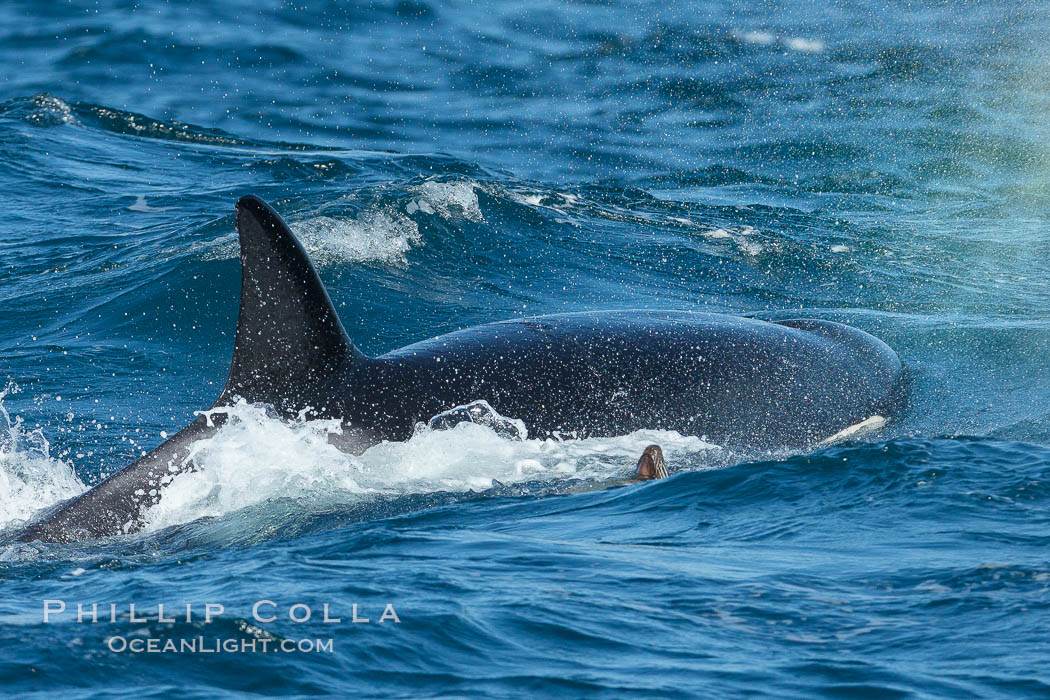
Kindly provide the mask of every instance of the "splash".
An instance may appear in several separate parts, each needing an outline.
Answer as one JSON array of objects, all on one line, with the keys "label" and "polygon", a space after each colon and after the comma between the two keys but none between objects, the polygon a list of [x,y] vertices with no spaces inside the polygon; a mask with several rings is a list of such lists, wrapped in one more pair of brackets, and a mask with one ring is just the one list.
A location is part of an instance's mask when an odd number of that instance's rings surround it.
[{"label": "splash", "polygon": [[502,416],[486,401],[480,400],[445,411],[430,419],[427,427],[432,430],[450,429],[456,425],[465,421],[484,425],[492,430],[501,437],[514,440],[523,440],[527,438],[528,431],[523,421]]},{"label": "splash", "polygon": [[660,443],[669,462],[713,458],[722,452],[710,442],[669,431],[644,430],[618,437],[575,440],[525,439],[503,436],[497,431],[514,422],[495,413],[473,416],[441,430],[420,423],[410,440],[377,444],[357,457],[341,452],[332,443],[343,433],[339,420],[301,419],[288,422],[275,418],[265,405],[241,403],[221,411],[228,419],[211,437],[197,442],[191,458],[198,470],[177,475],[164,492],[162,500],[147,513],[147,532],[209,516],[220,516],[276,499],[295,499],[312,508],[338,504],[354,504],[374,498],[441,491],[466,492],[529,481],[555,481],[565,479],[608,479],[626,476],[647,444]]},{"label": "splash", "polygon": [[422,244],[422,237],[415,222],[403,214],[392,209],[375,208],[364,212],[355,219],[342,219],[326,216],[321,216],[290,224],[293,231],[300,240],[317,265],[324,265],[339,261],[360,262],[371,262],[403,266],[407,264],[407,253],[413,247]]},{"label": "splash", "polygon": [[[323,215],[288,224],[318,267],[342,263],[373,263],[403,267],[407,265],[407,253],[414,247],[421,245],[423,240],[417,225],[413,220],[392,206],[373,206],[352,219]],[[237,258],[239,248],[235,234],[230,234],[205,246],[204,259],[219,260]]]},{"label": "splash", "polygon": [[48,127],[64,125],[76,125],[77,121],[69,104],[58,97],[45,93],[41,93],[30,98],[29,102],[33,105],[33,109],[25,116],[25,121],[35,126]]},{"label": "splash", "polygon": [[[449,182],[428,181],[408,189],[411,198],[406,202],[376,202],[352,218],[324,215],[289,223],[290,227],[318,267],[342,263],[373,263],[405,267],[408,262],[407,254],[414,248],[421,246],[424,241],[418,225],[411,215],[439,216],[447,220],[462,219],[474,222],[484,221],[476,191],[477,185],[471,180]],[[208,245],[205,259],[230,259],[239,256],[236,236],[230,235]],[[130,207],[136,211],[146,211],[143,199]],[[160,211],[151,207],[147,211]]]},{"label": "splash", "polygon": [[473,181],[459,181],[449,182],[427,181],[410,189],[412,197],[402,208],[395,204],[375,204],[353,219],[344,219],[327,216],[321,216],[289,224],[317,265],[324,265],[336,262],[370,262],[400,266],[407,266],[407,255],[410,250],[423,244],[423,238],[417,224],[409,215],[436,215],[448,220],[460,218],[475,222],[484,221]]},{"label": "splash", "polygon": [[470,181],[443,182],[437,181],[427,181],[412,189],[416,196],[404,207],[407,213],[421,212],[425,214],[436,214],[446,219],[462,218],[474,222],[484,221],[474,183]]},{"label": "splash", "polygon": [[641,430],[622,436],[571,440],[543,439],[522,440],[502,437],[491,426],[464,420],[450,429],[438,430],[420,427],[408,442],[382,443],[366,451],[361,458],[368,470],[368,477],[363,479],[362,484],[408,492],[485,490],[499,484],[511,484],[533,480],[552,481],[563,479],[611,479],[627,476],[646,446],[656,443],[661,445],[668,461],[698,456],[704,458],[720,456],[722,450],[701,438],[685,436],[673,431]]},{"label": "splash", "polygon": [[21,416],[11,417],[3,402],[6,397],[19,391],[17,385],[10,384],[0,392],[0,527],[6,527],[28,519],[34,512],[63,500],[71,498],[86,490],[86,486],[79,480],[69,464],[50,455],[50,446],[41,429],[30,431],[25,430]]},{"label": "splash", "polygon": [[362,465],[352,456],[341,452],[329,442],[329,437],[342,434],[339,420],[299,420],[288,422],[280,420],[264,404],[250,404],[240,401],[233,407],[208,411],[208,416],[218,413],[227,415],[227,421],[210,437],[196,442],[188,458],[198,469],[177,475],[165,489],[161,501],[147,512],[147,530],[165,527],[204,517],[221,515],[276,498],[311,498],[332,494],[347,496],[364,492],[354,479]]}]

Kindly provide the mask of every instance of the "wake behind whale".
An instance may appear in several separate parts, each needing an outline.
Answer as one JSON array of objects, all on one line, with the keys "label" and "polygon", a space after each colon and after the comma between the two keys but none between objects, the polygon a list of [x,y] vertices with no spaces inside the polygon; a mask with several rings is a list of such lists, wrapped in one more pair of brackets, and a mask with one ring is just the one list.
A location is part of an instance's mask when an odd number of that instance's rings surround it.
[{"label": "wake behind whale", "polygon": [[[257,197],[246,196],[237,203],[237,218],[242,270],[240,313],[230,374],[213,410],[241,401],[268,404],[285,420],[303,416],[340,421],[342,431],[333,440],[341,450],[356,454],[379,442],[408,440],[416,424],[455,407],[483,399],[500,414],[523,422],[532,436],[581,438],[620,435],[645,428],[705,436],[723,446],[762,449],[812,446],[875,416],[892,417],[901,401],[902,366],[895,352],[872,335],[838,323],[801,319],[772,323],[754,319],[681,311],[604,311],[562,314],[506,321],[458,331],[372,358],[364,356],[350,341],[307,254],[277,213]],[[67,541],[133,532],[141,528],[144,515],[179,473],[195,470],[194,445],[222,425],[222,412],[212,411],[196,420],[156,449],[82,495],[51,510],[20,533],[19,540]]]}]

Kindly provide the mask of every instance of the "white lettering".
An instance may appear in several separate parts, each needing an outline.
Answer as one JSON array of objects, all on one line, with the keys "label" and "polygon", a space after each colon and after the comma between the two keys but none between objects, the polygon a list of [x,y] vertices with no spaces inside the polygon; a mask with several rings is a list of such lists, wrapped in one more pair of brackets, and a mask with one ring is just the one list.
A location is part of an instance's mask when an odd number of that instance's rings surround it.
[{"label": "white lettering", "polygon": [[276,603],[272,601],[264,599],[256,602],[253,606],[252,611],[252,615],[255,620],[260,623],[265,623],[274,622],[277,618],[276,614],[265,618],[260,616],[260,610],[261,606],[266,605],[276,608]]},{"label": "white lettering", "polygon": [[44,600],[43,605],[43,623],[50,623],[50,614],[59,614],[65,611],[66,605],[64,601],[60,600]]},{"label": "white lettering", "polygon": [[140,622],[146,622],[149,620],[145,617],[137,618],[135,614],[135,604],[131,603],[129,606],[129,621],[133,623]]},{"label": "white lettering", "polygon": [[396,624],[401,622],[397,614],[392,605],[393,604],[388,603],[385,608],[379,620],[380,624],[381,623],[387,620],[393,620]]},{"label": "white lettering", "polygon": [[[312,615],[312,611],[309,606],[299,603],[292,606],[289,610],[289,619],[294,622],[299,623],[303,623],[309,621]],[[296,609],[301,609],[305,611],[305,617],[297,617],[295,613]]]},{"label": "white lettering", "polygon": [[341,622],[341,618],[334,618],[330,617],[329,606],[331,604],[325,603],[323,606],[323,623],[337,623]]},{"label": "white lettering", "polygon": [[224,611],[224,607],[222,604],[208,603],[205,606],[205,623],[210,623],[213,615],[221,615]]},{"label": "white lettering", "polygon": [[[80,624],[87,615],[85,610],[83,604],[79,603],[77,605],[77,622]],[[91,623],[97,623],[98,614],[97,603],[91,605],[90,615],[91,615]]]}]

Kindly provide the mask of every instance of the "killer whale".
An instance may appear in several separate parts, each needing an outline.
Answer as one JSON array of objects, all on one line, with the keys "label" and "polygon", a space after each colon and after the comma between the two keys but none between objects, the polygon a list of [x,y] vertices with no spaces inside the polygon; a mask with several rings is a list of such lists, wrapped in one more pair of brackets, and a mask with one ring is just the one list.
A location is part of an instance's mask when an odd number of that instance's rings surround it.
[{"label": "killer whale", "polygon": [[[314,417],[341,419],[344,430],[337,447],[356,454],[384,440],[407,440],[417,422],[473,401],[484,400],[502,415],[523,420],[532,436],[566,438],[625,434],[644,427],[704,436],[722,446],[752,450],[812,446],[874,416],[893,417],[902,403],[902,364],[896,353],[880,340],[858,329],[828,321],[797,319],[769,322],[752,318],[684,311],[602,311],[560,314],[504,321],[462,330],[410,345],[374,358],[365,356],[352,344],[308,255],[276,211],[256,196],[245,196],[236,203],[236,225],[240,245],[241,295],[233,356],[226,385],[211,408],[221,408],[239,400],[269,404],[280,416],[290,419],[305,411]],[[199,417],[144,457],[72,500],[57,505],[27,525],[16,539],[64,542],[128,533],[141,529],[144,512],[159,500],[165,486],[180,472],[193,469],[192,445],[222,425],[221,413]]]}]

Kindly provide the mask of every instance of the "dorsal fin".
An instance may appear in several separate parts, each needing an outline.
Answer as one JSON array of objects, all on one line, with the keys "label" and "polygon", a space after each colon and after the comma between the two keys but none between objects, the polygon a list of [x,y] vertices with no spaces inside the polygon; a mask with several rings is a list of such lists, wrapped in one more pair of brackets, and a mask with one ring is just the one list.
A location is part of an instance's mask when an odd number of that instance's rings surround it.
[{"label": "dorsal fin", "polygon": [[215,405],[227,405],[237,396],[249,401],[269,403],[282,412],[293,413],[305,407],[338,370],[345,368],[361,356],[348,337],[323,286],[304,249],[278,214],[257,196],[244,196],[237,202],[236,225],[239,236],[242,276],[240,310],[233,358],[227,383]]}]

